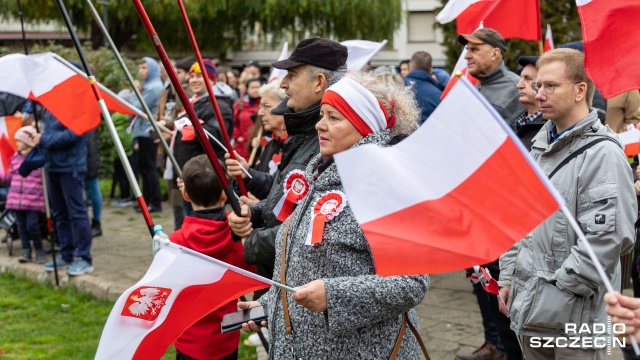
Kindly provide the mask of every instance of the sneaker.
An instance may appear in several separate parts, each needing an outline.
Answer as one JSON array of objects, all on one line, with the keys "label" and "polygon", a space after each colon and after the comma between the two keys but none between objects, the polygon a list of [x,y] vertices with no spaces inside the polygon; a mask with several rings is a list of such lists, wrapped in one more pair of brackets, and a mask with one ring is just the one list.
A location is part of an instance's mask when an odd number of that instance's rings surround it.
[{"label": "sneaker", "polygon": [[88,274],[93,272],[94,271],[94,267],[85,260],[80,258],[81,259],[76,259],[70,266],[67,271],[68,275],[70,275],[74,276]]},{"label": "sneaker", "polygon": [[32,258],[31,257],[31,249],[23,249],[21,255],[18,260],[20,263],[24,263],[31,262]]},{"label": "sneaker", "polygon": [[44,264],[46,261],[46,252],[42,249],[38,250],[36,250],[36,255],[35,262],[39,264]]},{"label": "sneaker", "polygon": [[111,206],[118,207],[127,207],[132,205],[132,201],[131,201],[127,199],[116,199],[111,202]]},{"label": "sneaker", "polygon": [[[58,269],[60,269],[67,268],[70,264],[62,259],[59,255],[56,258],[56,264]],[[49,262],[43,264],[42,266],[45,271],[49,272],[53,272],[54,270],[54,266],[53,261],[49,261]]]}]

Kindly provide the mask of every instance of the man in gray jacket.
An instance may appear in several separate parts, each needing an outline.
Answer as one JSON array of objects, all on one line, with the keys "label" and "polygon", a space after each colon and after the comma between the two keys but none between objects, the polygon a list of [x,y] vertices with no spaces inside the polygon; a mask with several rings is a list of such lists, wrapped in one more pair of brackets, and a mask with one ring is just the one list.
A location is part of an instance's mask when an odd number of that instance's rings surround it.
[{"label": "man in gray jacket", "polygon": [[458,36],[458,43],[467,46],[467,52],[465,56],[469,73],[479,80],[477,87],[480,92],[508,123],[512,124],[517,116],[525,110],[524,106],[518,102],[519,94],[516,86],[520,79],[517,75],[506,68],[503,60],[503,56],[507,49],[504,38],[497,32],[490,28],[482,28],[469,35],[464,34]]},{"label": "man in gray jacket", "polygon": [[[620,279],[619,257],[632,250],[636,207],[632,174],[621,146],[614,132],[600,123],[591,103],[595,87],[584,71],[584,55],[576,50],[557,49],[543,54],[537,63],[538,72],[536,82],[532,84],[544,118],[549,120],[534,139],[531,154],[546,174],[552,174],[550,180],[566,201],[566,206],[577,221],[609,278]],[[604,359],[606,342],[594,340],[597,336],[584,330],[586,326],[593,331],[595,324],[606,324],[603,297],[606,289],[586,249],[586,244],[580,240],[563,213],[559,211],[535,229],[500,258],[500,294],[506,305],[500,308],[511,318],[511,327],[517,333],[526,359]],[[568,347],[575,339],[580,347]],[[553,347],[542,347],[548,339]],[[562,164],[572,153],[577,155]],[[587,150],[578,150],[589,143]]]}]

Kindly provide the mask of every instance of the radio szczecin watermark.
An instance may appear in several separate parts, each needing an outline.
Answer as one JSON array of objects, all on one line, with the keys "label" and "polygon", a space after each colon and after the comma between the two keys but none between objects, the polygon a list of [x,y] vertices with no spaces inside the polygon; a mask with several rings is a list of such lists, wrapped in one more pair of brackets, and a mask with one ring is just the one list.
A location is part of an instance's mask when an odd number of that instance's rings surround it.
[{"label": "radio szczecin watermark", "polygon": [[565,324],[564,331],[565,334],[573,334],[568,336],[536,336],[530,337],[529,344],[530,348],[593,348],[600,349],[607,348],[607,353],[610,353],[612,347],[625,347],[627,338],[623,336],[619,338],[616,336],[625,334],[626,330],[625,324],[619,323],[612,323],[609,316],[606,323],[595,323],[591,325],[585,324],[577,324],[569,323]]}]

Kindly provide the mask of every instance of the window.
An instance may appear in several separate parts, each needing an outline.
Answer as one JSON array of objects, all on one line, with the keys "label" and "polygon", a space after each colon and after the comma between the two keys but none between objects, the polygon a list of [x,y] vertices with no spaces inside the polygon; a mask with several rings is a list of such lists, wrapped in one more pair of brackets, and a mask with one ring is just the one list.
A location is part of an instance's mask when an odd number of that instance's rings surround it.
[{"label": "window", "polygon": [[408,42],[433,42],[436,40],[436,36],[434,27],[435,19],[435,12],[431,11],[417,11],[413,12],[410,12],[408,18]]}]

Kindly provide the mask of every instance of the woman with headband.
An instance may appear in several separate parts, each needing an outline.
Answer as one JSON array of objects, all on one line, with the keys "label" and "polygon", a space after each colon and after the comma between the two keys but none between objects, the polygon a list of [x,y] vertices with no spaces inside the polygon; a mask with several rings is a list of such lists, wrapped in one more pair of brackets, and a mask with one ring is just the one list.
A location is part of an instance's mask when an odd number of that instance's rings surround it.
[{"label": "woman with headband", "polygon": [[[416,336],[408,331],[411,325],[417,328],[418,322],[413,308],[423,300],[429,285],[429,276],[405,276],[383,277],[376,275],[370,248],[362,230],[352,212],[333,159],[334,154],[365,144],[388,145],[393,137],[407,135],[417,128],[419,110],[411,92],[403,86],[379,81],[373,75],[352,74],[327,89],[321,103],[321,118],[317,125],[320,153],[307,165],[306,172],[290,180],[292,187],[306,193],[295,210],[282,226],[276,241],[274,280],[297,288],[296,293],[285,293],[273,287],[257,302],[240,303],[241,308],[266,305],[268,313],[268,324],[271,336],[270,359],[321,359],[325,358],[346,359],[418,359],[420,352]],[[254,322],[244,324],[244,330],[256,331],[258,327]]]}]

